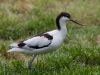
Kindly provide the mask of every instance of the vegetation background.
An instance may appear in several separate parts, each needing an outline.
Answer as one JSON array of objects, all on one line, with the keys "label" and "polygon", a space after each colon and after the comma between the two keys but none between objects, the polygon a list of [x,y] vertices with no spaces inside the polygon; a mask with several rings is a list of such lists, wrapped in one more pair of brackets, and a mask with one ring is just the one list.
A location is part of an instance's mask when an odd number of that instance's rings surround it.
[{"label": "vegetation background", "polygon": [[[100,0],[0,0],[0,75],[48,75],[96,75],[100,75]],[[9,49],[9,44],[10,44],[15,41],[19,41],[20,40],[25,39],[38,33],[39,33],[51,30],[56,28],[55,23],[55,19],[58,14],[63,11],[65,11],[70,13],[73,19],[77,20],[81,23],[87,25],[83,27],[77,26],[77,25],[70,22],[67,26],[68,28],[68,34],[63,44],[57,51],[43,55],[39,55],[36,59],[33,64],[33,69],[28,71],[27,66],[27,61],[32,57],[21,54],[11,53],[8,54],[6,51]]]}]

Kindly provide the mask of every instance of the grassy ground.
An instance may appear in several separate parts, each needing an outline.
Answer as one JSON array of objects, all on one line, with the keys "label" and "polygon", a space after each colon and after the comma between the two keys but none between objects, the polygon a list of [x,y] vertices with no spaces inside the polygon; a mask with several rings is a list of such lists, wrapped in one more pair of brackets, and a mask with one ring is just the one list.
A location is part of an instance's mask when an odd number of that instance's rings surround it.
[{"label": "grassy ground", "polygon": [[[48,75],[96,75],[100,75],[100,0],[74,0],[13,0],[7,0],[9,1],[4,0],[0,0],[0,75]],[[8,49],[9,44],[13,42],[13,41],[17,41],[34,35],[38,33],[47,31],[51,30],[55,28],[55,18],[61,11],[65,11],[71,13],[72,17],[73,18],[86,25],[85,27],[81,27],[74,24],[70,22],[67,26],[68,28],[68,34],[63,44],[57,51],[43,55],[39,55],[36,59],[33,64],[33,69],[28,71],[27,66],[27,61],[28,61],[30,57],[29,56],[25,56],[21,54],[7,54],[6,52],[9,48]]]}]

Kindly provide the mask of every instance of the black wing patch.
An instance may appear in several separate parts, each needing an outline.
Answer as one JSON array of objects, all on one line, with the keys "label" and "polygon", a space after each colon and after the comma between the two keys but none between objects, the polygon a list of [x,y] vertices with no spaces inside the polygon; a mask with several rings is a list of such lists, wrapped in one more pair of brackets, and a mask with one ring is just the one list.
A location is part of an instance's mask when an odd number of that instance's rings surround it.
[{"label": "black wing patch", "polygon": [[18,45],[18,47],[22,48],[22,47],[26,45],[27,44],[23,43],[23,41],[20,41]]},{"label": "black wing patch", "polygon": [[52,40],[53,38],[53,36],[52,36],[47,33],[41,35],[39,36],[44,36],[45,37],[49,40]]},{"label": "black wing patch", "polygon": [[29,46],[29,47],[34,49],[38,49],[42,48],[47,47],[52,43],[53,36],[52,36],[47,33],[39,35],[41,38],[43,36],[49,40],[50,40],[50,43],[46,45],[39,47],[38,45],[34,46]]},{"label": "black wing patch", "polygon": [[29,47],[34,49],[38,49],[42,48],[47,47],[51,44],[51,42],[47,45],[46,45],[39,47],[38,45],[34,46],[29,46]]}]

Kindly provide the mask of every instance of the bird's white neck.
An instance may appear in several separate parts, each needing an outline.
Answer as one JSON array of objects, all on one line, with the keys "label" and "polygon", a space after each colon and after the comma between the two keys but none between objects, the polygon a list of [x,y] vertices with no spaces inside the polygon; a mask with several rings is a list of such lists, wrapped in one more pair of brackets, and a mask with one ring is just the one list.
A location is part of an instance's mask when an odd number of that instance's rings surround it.
[{"label": "bird's white neck", "polygon": [[60,20],[59,23],[61,29],[59,30],[66,30],[67,29],[66,26],[66,22],[62,20]]},{"label": "bird's white neck", "polygon": [[59,21],[60,29],[59,31],[60,31],[62,36],[65,38],[67,33],[67,31],[66,22],[65,22],[61,20]]}]

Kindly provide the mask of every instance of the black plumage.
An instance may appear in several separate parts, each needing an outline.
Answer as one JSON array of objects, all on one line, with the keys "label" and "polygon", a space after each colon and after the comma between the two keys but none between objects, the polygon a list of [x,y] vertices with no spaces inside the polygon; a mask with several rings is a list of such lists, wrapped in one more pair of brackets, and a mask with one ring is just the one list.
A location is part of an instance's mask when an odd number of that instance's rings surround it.
[{"label": "black plumage", "polygon": [[26,45],[22,40],[19,44],[18,42],[18,47],[22,47]]}]

